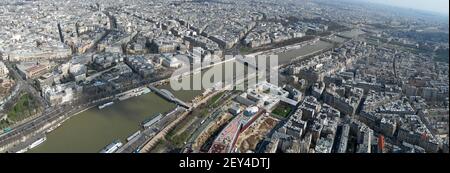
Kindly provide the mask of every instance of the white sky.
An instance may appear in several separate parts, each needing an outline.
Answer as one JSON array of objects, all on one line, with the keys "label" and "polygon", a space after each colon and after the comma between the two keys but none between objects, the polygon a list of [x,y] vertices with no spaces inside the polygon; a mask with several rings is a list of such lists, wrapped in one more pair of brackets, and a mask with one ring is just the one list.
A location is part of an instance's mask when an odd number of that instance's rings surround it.
[{"label": "white sky", "polygon": [[380,3],[395,6],[410,8],[422,10],[424,10],[436,12],[449,15],[449,0],[367,0],[367,1],[375,3]]}]

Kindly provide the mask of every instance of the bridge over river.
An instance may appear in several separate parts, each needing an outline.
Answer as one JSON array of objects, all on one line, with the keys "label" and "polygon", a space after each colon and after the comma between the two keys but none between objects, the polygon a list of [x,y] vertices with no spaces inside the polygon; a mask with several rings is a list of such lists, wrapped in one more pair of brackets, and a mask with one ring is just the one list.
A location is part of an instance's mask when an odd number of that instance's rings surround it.
[{"label": "bridge over river", "polygon": [[149,89],[153,91],[160,96],[168,100],[169,101],[181,106],[187,109],[189,109],[192,107],[189,104],[175,97],[170,91],[163,89],[159,89],[151,85],[149,85]]}]

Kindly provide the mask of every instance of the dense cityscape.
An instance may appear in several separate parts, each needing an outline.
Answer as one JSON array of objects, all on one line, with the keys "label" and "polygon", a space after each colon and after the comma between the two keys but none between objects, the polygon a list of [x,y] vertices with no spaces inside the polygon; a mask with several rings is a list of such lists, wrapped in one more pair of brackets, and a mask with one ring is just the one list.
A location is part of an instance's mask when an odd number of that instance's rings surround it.
[{"label": "dense cityscape", "polygon": [[[449,16],[355,0],[106,0],[9,0],[0,2],[0,114],[0,153],[230,153],[449,153]],[[241,65],[246,68],[244,77],[231,74],[232,84],[222,81],[198,90],[179,90],[172,88],[171,82],[187,79],[195,82],[195,78],[219,72],[239,71]],[[278,84],[262,79],[268,76],[250,72],[258,67],[247,60],[258,56],[277,57],[278,64],[268,68],[277,70]],[[209,57],[218,57],[219,60],[182,75],[174,76],[175,72],[197,62],[206,62]],[[242,57],[228,59],[228,55]]]}]

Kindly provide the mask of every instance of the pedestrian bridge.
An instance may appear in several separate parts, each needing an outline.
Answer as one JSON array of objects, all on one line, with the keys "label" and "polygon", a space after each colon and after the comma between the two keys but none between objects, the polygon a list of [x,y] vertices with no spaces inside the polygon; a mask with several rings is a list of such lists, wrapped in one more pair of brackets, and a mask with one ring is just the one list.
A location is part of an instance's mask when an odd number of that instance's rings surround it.
[{"label": "pedestrian bridge", "polygon": [[187,109],[189,109],[191,108],[190,105],[183,101],[177,98],[169,91],[165,89],[159,89],[151,85],[149,85],[149,89],[155,92],[155,93],[169,101],[174,103]]}]

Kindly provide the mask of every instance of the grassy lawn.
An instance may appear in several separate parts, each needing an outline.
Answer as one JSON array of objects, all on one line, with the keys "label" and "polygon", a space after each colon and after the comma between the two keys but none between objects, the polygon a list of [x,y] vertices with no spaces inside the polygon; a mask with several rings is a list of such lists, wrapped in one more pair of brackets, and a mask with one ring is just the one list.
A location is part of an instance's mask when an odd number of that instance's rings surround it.
[{"label": "grassy lawn", "polygon": [[224,92],[220,92],[222,93],[219,93],[214,96],[209,100],[208,101],[207,105],[210,105],[210,107],[214,108],[218,106],[221,102],[217,100],[224,94]]},{"label": "grassy lawn", "polygon": [[170,140],[172,143],[174,145],[178,147],[182,147],[183,146],[185,141],[187,141],[190,135],[191,134],[187,131],[182,132],[181,134],[171,137]]},{"label": "grassy lawn", "polygon": [[273,116],[274,114],[276,118],[280,118],[282,119],[287,118],[290,113],[292,110],[293,109],[289,106],[282,104],[278,105],[272,112]]},{"label": "grassy lawn", "polygon": [[[197,121],[201,120],[205,118],[212,113],[207,110],[212,109],[213,109],[221,105],[223,103],[218,99],[226,92],[221,92],[212,97],[203,105],[202,105],[197,108],[181,122],[177,125],[176,124],[175,128],[170,131],[169,132],[166,137],[167,141],[174,145],[176,147],[182,147],[184,146],[184,142],[187,141],[193,132],[188,126],[197,125],[195,124],[191,124],[196,122],[191,121]],[[179,130],[183,130],[182,132]]]},{"label": "grassy lawn", "polygon": [[2,133],[4,129],[5,128],[13,124],[11,123],[6,120],[0,120],[0,133]]},{"label": "grassy lawn", "polygon": [[[188,125],[193,125],[191,121],[197,120],[205,118],[208,114],[207,108],[203,106],[195,110],[179,124],[175,126],[175,128],[170,131],[169,132],[166,139],[172,144],[177,147],[181,147],[183,146],[185,141],[187,141],[190,136],[193,132],[189,129]],[[179,130],[183,130],[182,132]]]},{"label": "grassy lawn", "polygon": [[248,54],[252,52],[252,48],[245,46],[241,46],[239,50],[241,54]]},{"label": "grassy lawn", "polygon": [[12,121],[19,121],[24,119],[30,116],[35,114],[37,111],[38,105],[35,99],[28,94],[23,94],[7,114],[8,115],[8,119]]}]

